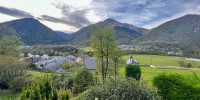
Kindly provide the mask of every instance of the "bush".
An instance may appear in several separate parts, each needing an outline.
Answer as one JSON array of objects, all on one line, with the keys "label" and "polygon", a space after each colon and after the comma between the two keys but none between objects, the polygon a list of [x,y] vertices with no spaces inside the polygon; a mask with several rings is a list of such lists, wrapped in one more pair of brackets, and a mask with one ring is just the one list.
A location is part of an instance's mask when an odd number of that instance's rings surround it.
[{"label": "bush", "polygon": [[128,64],[130,65],[126,66],[125,73],[126,77],[131,77],[137,79],[135,80],[140,80],[141,74],[141,70],[139,65],[134,65]]},{"label": "bush", "polygon": [[192,66],[192,64],[190,63],[188,63],[187,67],[191,68]]},{"label": "bush", "polygon": [[72,64],[70,63],[65,63],[62,67],[62,68],[67,70],[68,72],[69,70],[72,66]]},{"label": "bush", "polygon": [[145,84],[137,82],[137,81],[132,78],[125,79],[123,78],[118,78],[116,81],[112,79],[109,80],[105,82],[105,85],[102,85],[93,87],[90,89],[77,96],[76,100],[95,100],[95,98],[98,98],[98,100],[150,100],[154,99],[153,94],[153,92],[148,88],[147,88]]},{"label": "bush", "polygon": [[20,92],[23,87],[27,86],[31,86],[31,84],[36,82],[37,80],[38,82],[38,78],[34,76],[18,76],[20,77],[16,77],[11,83],[10,86],[14,91],[19,92]]},{"label": "bush", "polygon": [[60,99],[58,100],[69,100],[70,99],[69,92],[65,90],[61,90],[63,91],[60,91]]},{"label": "bush", "polygon": [[157,87],[158,89],[158,94],[164,98],[162,99],[171,100],[196,100],[200,98],[200,80],[196,75],[190,76],[186,76],[175,74],[167,73],[163,73],[159,75],[155,77],[154,77],[153,81],[153,85]]},{"label": "bush", "polygon": [[0,56],[0,89],[8,89],[9,87],[9,83],[14,79],[19,76],[21,76],[25,74],[27,69],[27,63],[20,61],[16,58],[8,56]]},{"label": "bush", "polygon": [[58,100],[58,95],[56,89],[53,88],[49,80],[47,79],[49,78],[46,78],[40,81],[41,82],[36,82],[31,85],[30,87],[28,86],[23,88],[23,90],[20,96],[20,100],[30,100],[28,99],[33,100]]},{"label": "bush", "polygon": [[63,89],[71,89],[72,91],[73,84],[73,80],[72,76],[67,74],[55,75],[52,74],[51,79],[52,86],[58,89],[58,90]]},{"label": "bush", "polygon": [[83,67],[79,68],[76,72],[74,77],[74,81],[73,85],[74,85],[73,89],[75,94],[81,93],[82,92],[86,90],[91,86],[94,85],[94,79],[92,74],[89,69],[85,68],[86,67]]}]

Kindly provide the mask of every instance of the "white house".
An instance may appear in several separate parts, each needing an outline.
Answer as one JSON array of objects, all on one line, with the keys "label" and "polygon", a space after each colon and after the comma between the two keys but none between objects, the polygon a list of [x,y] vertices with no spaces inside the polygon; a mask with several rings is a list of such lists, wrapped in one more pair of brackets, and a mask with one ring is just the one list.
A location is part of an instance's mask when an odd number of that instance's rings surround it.
[{"label": "white house", "polygon": [[127,64],[138,64],[138,62],[137,61],[133,59],[132,55],[130,53],[130,56],[128,60],[127,59]]}]

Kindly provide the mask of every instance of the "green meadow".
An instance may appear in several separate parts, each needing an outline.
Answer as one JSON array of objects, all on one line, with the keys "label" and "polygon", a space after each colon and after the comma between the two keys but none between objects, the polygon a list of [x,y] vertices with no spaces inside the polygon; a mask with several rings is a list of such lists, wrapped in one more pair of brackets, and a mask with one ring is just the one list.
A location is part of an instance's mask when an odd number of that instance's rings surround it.
[{"label": "green meadow", "polygon": [[[140,63],[141,64],[146,64],[150,65],[150,64],[154,65],[167,66],[175,66],[179,67],[180,66],[178,62],[180,61],[184,61],[185,63],[186,64],[191,63],[193,67],[200,67],[200,62],[194,61],[186,60],[181,57],[170,56],[154,55],[148,55],[138,54],[134,54],[133,56],[133,60],[134,59]],[[128,60],[130,55],[126,55],[122,56],[122,59],[127,60]]]},{"label": "green meadow", "polygon": [[[200,69],[198,68],[192,68],[188,70],[184,70],[172,69],[159,69],[143,66],[139,67],[141,68],[142,75],[141,76],[141,81],[144,81],[151,85],[153,77],[164,72],[169,73],[173,73],[180,74],[188,76],[188,75],[192,75],[195,74],[193,73],[198,74],[196,75],[200,77]],[[125,76],[125,66],[123,67],[121,67],[118,72],[118,75]]]}]

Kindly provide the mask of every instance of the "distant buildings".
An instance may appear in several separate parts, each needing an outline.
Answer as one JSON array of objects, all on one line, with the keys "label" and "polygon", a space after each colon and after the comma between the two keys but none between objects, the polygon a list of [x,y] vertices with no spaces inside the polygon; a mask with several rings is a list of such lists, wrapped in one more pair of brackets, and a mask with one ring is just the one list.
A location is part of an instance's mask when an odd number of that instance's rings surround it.
[{"label": "distant buildings", "polygon": [[76,57],[71,55],[65,57],[61,56],[51,56],[45,55],[41,56],[37,55],[30,55],[29,53],[29,57],[26,57],[21,59],[19,59],[24,61],[31,60],[32,60],[33,63],[35,63],[37,68],[48,70],[55,72],[57,72],[61,70],[63,64],[68,63],[66,62],[71,63],[73,63],[76,59]]}]

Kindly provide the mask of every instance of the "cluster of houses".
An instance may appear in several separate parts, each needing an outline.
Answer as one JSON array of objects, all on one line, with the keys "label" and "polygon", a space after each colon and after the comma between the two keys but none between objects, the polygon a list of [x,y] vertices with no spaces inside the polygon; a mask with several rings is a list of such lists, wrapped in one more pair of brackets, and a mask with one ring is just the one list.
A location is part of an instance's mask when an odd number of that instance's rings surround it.
[{"label": "cluster of houses", "polygon": [[[49,70],[55,72],[59,72],[63,71],[62,69],[62,65],[66,63],[69,63],[74,64],[72,63],[81,61],[81,59],[76,57],[72,55],[66,56],[54,56],[42,55],[44,56],[34,55],[28,54],[28,57],[21,58],[20,60],[25,61],[31,60],[36,66],[36,67],[40,69],[44,69]],[[96,67],[96,62],[94,61],[94,57],[88,57],[90,58],[86,58],[84,62],[84,66],[89,69],[90,69],[90,71],[94,74],[98,74],[98,72],[96,70],[95,65]],[[138,64],[138,62],[133,59],[132,55],[129,56],[131,57],[127,60],[127,64]]]},{"label": "cluster of houses", "polygon": [[76,59],[76,57],[71,55],[65,57],[63,56],[51,56],[45,55],[41,56],[37,55],[33,55],[29,54],[29,57],[25,57],[21,59],[19,59],[23,61],[30,60],[34,63],[35,63],[36,67],[42,69],[46,69],[51,71],[56,72],[62,71],[62,69],[61,69],[63,64],[68,63],[72,63],[70,64],[74,63],[74,62]]}]

